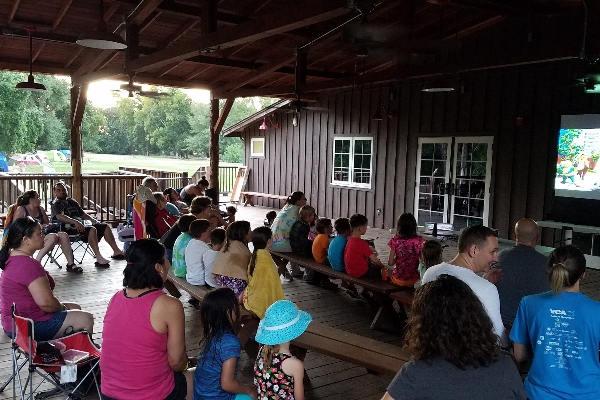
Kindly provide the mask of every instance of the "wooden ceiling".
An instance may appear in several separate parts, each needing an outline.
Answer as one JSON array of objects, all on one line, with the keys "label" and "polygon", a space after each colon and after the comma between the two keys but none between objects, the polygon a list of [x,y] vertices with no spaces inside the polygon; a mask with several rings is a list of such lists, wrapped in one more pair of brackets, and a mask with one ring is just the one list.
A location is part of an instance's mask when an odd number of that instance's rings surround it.
[{"label": "wooden ceiling", "polygon": [[[382,0],[377,2],[360,0],[105,0],[104,17],[108,29],[127,38],[130,51],[97,50],[84,48],[74,43],[82,32],[95,29],[100,17],[99,0],[0,0],[0,69],[27,72],[29,53],[26,26],[35,25],[33,51],[34,73],[70,75],[77,84],[104,78],[126,79],[125,61],[128,57],[127,70],[134,75],[136,83],[208,89],[220,98],[256,95],[291,97],[296,86],[308,98],[317,91],[344,87],[357,82],[372,83],[423,74],[423,66],[428,66],[428,59],[443,65],[443,55],[458,54],[462,41],[507,22],[560,17],[564,15],[582,15],[582,0]],[[365,22],[354,4],[369,14]],[[296,81],[295,71],[297,58],[301,73]],[[295,54],[295,48],[302,48],[299,59]],[[347,21],[346,27],[337,28]]]}]

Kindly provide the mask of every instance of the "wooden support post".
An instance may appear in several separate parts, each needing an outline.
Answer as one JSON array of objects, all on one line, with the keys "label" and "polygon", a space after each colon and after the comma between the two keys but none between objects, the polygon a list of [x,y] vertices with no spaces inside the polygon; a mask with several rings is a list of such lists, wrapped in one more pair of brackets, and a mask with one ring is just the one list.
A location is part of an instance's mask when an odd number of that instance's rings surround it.
[{"label": "wooden support post", "polygon": [[219,99],[211,99],[210,104],[210,144],[209,155],[210,163],[209,180],[211,187],[215,188],[217,193],[217,198],[219,195],[219,181],[218,177],[219,163],[219,132],[216,127],[219,116]]},{"label": "wooden support post", "polygon": [[83,85],[74,85],[71,89],[71,111],[70,126],[71,156],[72,176],[71,191],[70,195],[81,204],[83,203],[83,190],[82,167],[82,142],[81,125],[87,99],[87,84]]}]

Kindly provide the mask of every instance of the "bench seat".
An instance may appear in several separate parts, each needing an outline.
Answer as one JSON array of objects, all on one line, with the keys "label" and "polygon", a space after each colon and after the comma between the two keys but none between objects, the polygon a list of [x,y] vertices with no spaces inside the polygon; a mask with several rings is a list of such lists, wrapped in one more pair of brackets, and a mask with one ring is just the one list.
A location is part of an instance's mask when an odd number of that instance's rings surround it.
[{"label": "bench seat", "polygon": [[277,195],[265,193],[255,192],[250,192],[246,191],[241,193],[244,197],[244,206],[250,205],[254,208],[253,198],[254,196],[259,197],[263,197],[272,199],[283,200],[287,200],[288,196],[281,195]]},{"label": "bench seat", "polygon": [[271,251],[271,254],[323,274],[331,278],[341,280],[361,287],[372,293],[379,306],[377,313],[371,325],[371,329],[377,329],[381,327],[384,322],[388,320],[391,322],[398,320],[398,316],[392,305],[393,301],[389,296],[392,293],[404,290],[404,288],[383,280],[375,278],[355,278],[350,276],[344,272],[337,271],[326,265],[317,263],[312,257],[296,255],[298,254]]},{"label": "bench seat", "polygon": [[305,355],[306,350],[314,351],[326,355],[364,367],[371,373],[388,374],[395,374],[410,358],[408,352],[400,347],[324,325],[313,321],[302,335],[291,342],[293,346],[303,349],[295,355],[302,359]]},{"label": "bench seat", "polygon": [[408,288],[408,289],[392,293],[388,296],[393,300],[395,300],[402,304],[409,306],[412,306],[415,291],[412,289]]}]

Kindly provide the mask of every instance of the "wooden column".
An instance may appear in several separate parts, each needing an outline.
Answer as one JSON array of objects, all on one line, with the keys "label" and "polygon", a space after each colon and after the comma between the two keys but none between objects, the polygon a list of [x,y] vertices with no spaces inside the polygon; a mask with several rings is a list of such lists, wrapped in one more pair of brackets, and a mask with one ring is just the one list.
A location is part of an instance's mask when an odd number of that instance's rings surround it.
[{"label": "wooden column", "polygon": [[72,178],[70,196],[82,204],[83,201],[83,190],[82,167],[82,139],[81,126],[87,98],[87,84],[81,85],[74,84],[71,88],[70,94],[71,96],[70,137],[71,162],[73,179]]},{"label": "wooden column", "polygon": [[[217,124],[219,117],[219,100],[211,97],[210,106],[210,134],[209,157],[210,161],[209,168],[209,180],[211,187],[215,188],[217,192],[217,199],[219,194],[219,178],[218,174],[219,166],[219,136],[220,132],[217,128]],[[202,36],[207,35],[217,30],[217,0],[203,0],[201,4],[201,20],[200,24]]]}]

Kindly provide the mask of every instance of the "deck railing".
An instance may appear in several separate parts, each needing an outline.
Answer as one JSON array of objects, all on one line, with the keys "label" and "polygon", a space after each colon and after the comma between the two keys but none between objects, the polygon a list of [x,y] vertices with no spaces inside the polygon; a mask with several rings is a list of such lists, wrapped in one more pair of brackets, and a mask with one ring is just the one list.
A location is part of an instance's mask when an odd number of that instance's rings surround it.
[{"label": "deck railing", "polygon": [[[83,174],[83,197],[82,208],[96,211],[98,220],[105,222],[123,222],[127,219],[128,200],[127,195],[134,193],[146,174],[125,173],[127,174]],[[49,211],[49,202],[54,199],[53,188],[58,181],[63,181],[67,186],[71,186],[72,175],[66,174],[0,174],[0,213],[5,213],[9,205],[13,204],[24,191],[33,189],[39,193],[43,206]]]},{"label": "deck railing", "polygon": [[[208,167],[202,166],[189,178],[187,172],[180,172],[150,169],[134,167],[120,166],[119,171],[136,173],[148,175],[156,178],[160,189],[163,190],[170,187],[177,189],[185,186],[191,182],[197,182],[203,176],[208,177]],[[221,166],[219,169],[219,191],[222,193],[230,193],[233,189],[237,175],[238,166]]]}]

